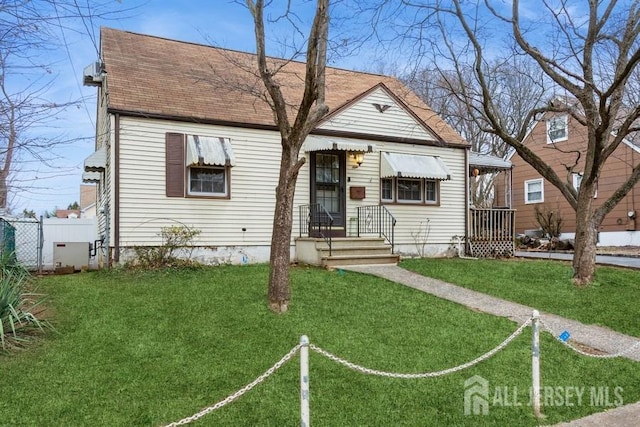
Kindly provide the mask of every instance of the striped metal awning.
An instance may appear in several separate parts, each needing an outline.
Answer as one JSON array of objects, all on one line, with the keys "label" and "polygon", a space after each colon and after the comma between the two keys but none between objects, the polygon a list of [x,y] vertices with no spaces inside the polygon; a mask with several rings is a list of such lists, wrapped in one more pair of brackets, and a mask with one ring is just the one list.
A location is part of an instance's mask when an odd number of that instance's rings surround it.
[{"label": "striped metal awning", "polygon": [[186,166],[202,165],[215,166],[235,166],[235,159],[230,139],[219,137],[212,137],[193,135],[187,135],[187,145]]},{"label": "striped metal awning", "polygon": [[310,135],[306,139],[302,147],[303,152],[324,151],[328,150],[349,151],[369,153],[378,152],[377,147],[373,144],[351,141],[342,139],[328,138]]},{"label": "striped metal awning", "polygon": [[83,172],[82,177],[82,181],[85,183],[96,183],[100,182],[101,176],[102,175],[98,172]]},{"label": "striped metal awning", "polygon": [[400,177],[409,178],[419,178],[441,180],[451,180],[451,175],[445,163],[437,156],[429,156],[382,152],[381,161],[380,178]]},{"label": "striped metal awning", "polygon": [[84,160],[84,172],[100,172],[105,170],[107,157],[106,147],[102,147],[89,156]]}]

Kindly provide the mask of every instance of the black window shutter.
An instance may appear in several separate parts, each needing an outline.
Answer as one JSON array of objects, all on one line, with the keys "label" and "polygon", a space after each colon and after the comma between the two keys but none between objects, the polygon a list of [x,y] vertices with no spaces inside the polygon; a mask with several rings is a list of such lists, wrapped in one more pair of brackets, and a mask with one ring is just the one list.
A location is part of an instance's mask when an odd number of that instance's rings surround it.
[{"label": "black window shutter", "polygon": [[185,151],[184,147],[185,135],[177,133],[166,133],[166,197],[185,197]]}]

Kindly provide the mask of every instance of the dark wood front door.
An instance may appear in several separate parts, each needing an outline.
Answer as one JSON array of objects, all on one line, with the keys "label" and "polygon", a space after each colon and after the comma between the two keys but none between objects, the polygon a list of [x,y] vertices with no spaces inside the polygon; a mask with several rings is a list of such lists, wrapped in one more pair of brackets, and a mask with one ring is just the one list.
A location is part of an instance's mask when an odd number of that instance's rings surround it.
[{"label": "dark wood front door", "polygon": [[326,151],[324,152],[311,152],[310,161],[311,178],[310,201],[313,204],[320,204],[331,214],[334,220],[333,227],[341,229],[344,236],[346,195],[345,187],[346,175],[346,153],[343,151]]}]

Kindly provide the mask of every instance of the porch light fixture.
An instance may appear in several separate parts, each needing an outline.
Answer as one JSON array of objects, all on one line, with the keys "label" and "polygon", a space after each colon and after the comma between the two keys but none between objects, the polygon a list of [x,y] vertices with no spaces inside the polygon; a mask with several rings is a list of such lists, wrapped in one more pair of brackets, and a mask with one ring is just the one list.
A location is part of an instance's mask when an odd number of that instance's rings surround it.
[{"label": "porch light fixture", "polygon": [[364,152],[352,152],[351,151],[350,156],[356,164],[353,168],[357,168],[360,167],[363,162],[364,158]]}]

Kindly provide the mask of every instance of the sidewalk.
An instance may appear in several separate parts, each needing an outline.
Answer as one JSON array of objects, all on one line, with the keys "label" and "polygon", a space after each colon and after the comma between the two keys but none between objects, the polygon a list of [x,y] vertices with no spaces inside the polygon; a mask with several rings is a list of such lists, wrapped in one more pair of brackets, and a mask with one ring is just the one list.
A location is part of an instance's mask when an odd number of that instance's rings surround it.
[{"label": "sidewalk", "polygon": [[[417,274],[393,265],[365,265],[344,267],[342,269],[378,276],[463,305],[482,312],[508,318],[520,324],[524,322],[531,317],[534,308],[504,300],[451,284]],[[594,325],[586,325],[571,319],[566,319],[553,314],[540,312],[541,319],[553,332],[556,337],[564,331],[569,331],[573,340],[594,349],[607,353],[613,354],[629,348],[638,342],[639,338],[628,336],[606,328]],[[635,403],[567,423],[557,425],[564,427],[582,427],[607,425],[616,426],[635,426],[640,425],[640,403]],[[640,361],[640,347],[636,347],[633,352],[629,352],[624,356],[636,361]]]},{"label": "sidewalk", "polygon": [[[618,266],[623,267],[640,269],[640,258],[638,257],[608,255],[596,255],[596,264]],[[517,257],[550,259],[571,261],[573,258],[573,253],[554,252],[534,251],[516,251],[515,256]]]}]

